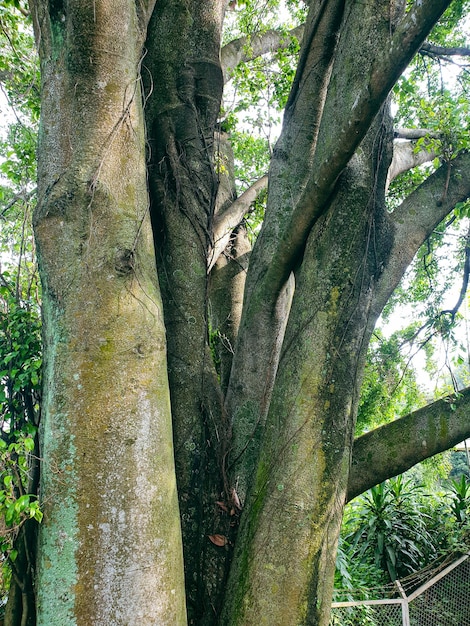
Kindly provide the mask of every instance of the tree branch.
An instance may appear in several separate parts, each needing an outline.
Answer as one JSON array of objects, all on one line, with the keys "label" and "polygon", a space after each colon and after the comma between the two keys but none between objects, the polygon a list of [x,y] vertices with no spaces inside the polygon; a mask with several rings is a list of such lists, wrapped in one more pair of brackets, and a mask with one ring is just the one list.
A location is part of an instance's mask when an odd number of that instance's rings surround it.
[{"label": "tree branch", "polygon": [[[251,60],[272,51],[287,48],[295,37],[301,44],[305,29],[305,24],[301,24],[288,32],[287,36],[279,31],[271,29],[261,34],[254,35],[253,37],[242,37],[232,41],[222,47],[221,54],[221,63],[224,76],[224,82],[230,81],[230,72],[241,63]],[[425,42],[420,47],[419,52],[434,57],[439,56],[443,57],[448,56],[470,56],[470,48],[466,47],[444,47]]]},{"label": "tree branch", "polygon": [[[306,240],[316,220],[327,210],[338,178],[366,133],[392,87],[439,17],[451,0],[417,0],[393,33],[387,21],[377,19],[378,3],[354,3],[349,7],[355,14],[343,23],[344,4],[339,0],[334,2],[313,3],[307,20],[298,69],[285,114],[283,129],[271,161],[267,211],[262,229],[254,246],[247,278],[244,306],[226,398],[227,413],[233,418],[243,405],[260,407],[259,412],[263,419],[270,395],[285,326],[279,318],[279,295],[284,296],[283,287],[296,263],[301,259]],[[382,11],[390,11],[389,3],[383,0],[380,4]]]},{"label": "tree branch", "polygon": [[467,292],[468,285],[469,281],[470,271],[470,224],[466,236],[465,251],[464,270],[462,283],[461,288],[458,299],[455,305],[452,309],[442,311],[442,314],[450,314],[453,320],[461,306]]},{"label": "tree branch", "polygon": [[[310,156],[318,134],[319,121],[323,110],[338,35],[344,11],[344,0],[333,0],[329,2],[312,3],[307,20],[296,75],[284,116],[283,131],[274,151],[270,166],[268,201],[263,227],[256,241],[250,261],[245,291],[245,300],[226,399],[227,413],[233,418],[240,409],[240,404],[260,407],[259,415],[262,423],[269,405],[269,398],[273,386],[291,295],[283,287],[289,275],[275,285],[265,277],[275,258],[276,248],[291,214],[311,162]],[[238,440],[237,428],[234,428],[234,441]],[[234,458],[238,457],[238,447],[236,442]],[[250,415],[255,416],[255,412],[250,408]]]},{"label": "tree branch", "polygon": [[[347,93],[338,87],[333,109],[329,107],[328,115],[323,115],[314,158],[311,169],[313,174],[306,183],[284,231],[282,239],[265,275],[265,282],[270,289],[279,290],[287,278],[295,262],[301,253],[311,228],[327,207],[337,179],[352,156],[392,87],[419,48],[421,42],[449,4],[451,0],[421,0],[415,2],[411,9],[399,23],[390,40],[383,43],[384,54],[371,58],[369,67],[363,66],[357,72],[355,82],[351,83],[351,70],[347,77],[349,88]],[[349,67],[356,62],[346,45],[342,53],[338,55],[333,70],[333,76],[337,67],[339,76],[341,72],[340,64]],[[305,71],[311,71],[311,67],[307,66]],[[354,37],[354,33],[349,33],[349,38]]]},{"label": "tree branch", "polygon": [[388,174],[386,188],[387,189],[390,184],[397,176],[418,166],[431,161],[437,156],[435,151],[422,149],[417,152],[415,144],[411,142],[395,141],[393,147],[393,157]]},{"label": "tree branch", "polygon": [[470,48],[466,47],[445,47],[439,46],[426,42],[424,42],[420,48],[419,52],[428,56],[435,57],[458,56],[470,56]]},{"label": "tree branch", "polygon": [[416,239],[417,233],[421,230],[426,239],[435,227],[454,207],[457,203],[467,200],[470,195],[470,153],[465,151],[461,153],[449,162],[443,164],[403,201],[401,205],[392,213],[392,219],[397,227],[397,236],[401,247],[409,245],[411,239]]},{"label": "tree branch", "polygon": [[208,271],[210,271],[227,245],[233,230],[240,224],[252,204],[261,191],[267,188],[268,180],[268,176],[265,175],[259,179],[236,199],[223,213],[216,216],[214,220],[213,233],[214,245],[212,251],[208,257]]},{"label": "tree branch", "polygon": [[448,449],[470,436],[470,386],[463,391],[428,405],[403,417],[376,429],[356,439],[353,446],[352,463],[349,480],[347,497],[348,501],[377,484],[401,473],[423,460]]},{"label": "tree branch", "polygon": [[467,200],[470,196],[470,153],[463,152],[454,159],[442,165],[405,199],[402,203],[390,216],[394,231],[394,241],[388,264],[383,269],[377,284],[372,309],[379,315],[404,273],[419,248],[429,236],[435,227],[450,213],[457,203]]},{"label": "tree branch", "polygon": [[439,136],[438,134],[428,129],[416,128],[417,129],[401,128],[396,128],[394,131],[394,136],[396,139],[400,139],[415,140],[420,138],[427,137],[435,138]]},{"label": "tree branch", "polygon": [[19,201],[26,202],[30,200],[33,195],[38,191],[36,187],[29,191],[25,189],[14,195],[12,199],[5,206],[0,213],[0,218],[5,219],[5,215],[9,210],[11,208]]},{"label": "tree branch", "polygon": [[231,79],[231,71],[237,67],[240,63],[249,61],[273,51],[287,48],[295,38],[300,42],[303,36],[305,25],[301,24],[286,34],[276,30],[271,29],[261,34],[254,35],[250,38],[244,37],[234,40],[222,47],[221,54],[221,64],[225,82]]}]

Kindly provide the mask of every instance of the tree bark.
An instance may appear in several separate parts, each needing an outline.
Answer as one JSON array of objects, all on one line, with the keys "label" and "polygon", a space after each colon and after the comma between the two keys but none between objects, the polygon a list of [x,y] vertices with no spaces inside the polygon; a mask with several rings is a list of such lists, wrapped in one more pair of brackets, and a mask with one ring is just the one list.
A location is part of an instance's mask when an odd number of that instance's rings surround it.
[{"label": "tree bark", "polygon": [[43,290],[44,346],[44,388],[41,433],[42,466],[41,494],[44,517],[40,530],[37,585],[39,626],[65,626],[83,624],[186,624],[180,526],[175,477],[162,305],[155,270],[155,258],[148,209],[142,105],[139,87],[139,69],[149,3],[74,0],[67,3],[31,2],[42,73],[42,113],[39,151],[38,202],[34,222]]},{"label": "tree bark", "polygon": [[148,94],[145,109],[149,149],[149,181],[152,219],[157,252],[157,265],[163,297],[165,323],[168,340],[168,368],[174,429],[175,458],[182,526],[188,615],[191,624],[212,614],[224,568],[221,552],[208,540],[208,535],[227,531],[215,503],[224,497],[224,478],[221,468],[227,437],[220,388],[209,348],[208,325],[208,258],[213,245],[212,231],[218,191],[218,178],[214,163],[215,139],[223,85],[219,54],[225,1],[217,0],[201,3],[185,3],[170,0],[156,5],[148,31],[146,64],[148,70],[144,77]]},{"label": "tree bark", "polygon": [[[363,467],[373,455],[366,440],[358,440],[351,477],[349,471],[358,398],[366,350],[375,321],[419,246],[456,203],[470,196],[469,155],[462,154],[440,168],[392,214],[386,211],[384,195],[394,133],[384,103],[393,84],[450,0],[424,0],[413,3],[405,15],[392,15],[390,2],[314,2],[304,29],[299,65],[270,170],[266,219],[252,255],[239,221],[264,179],[238,200],[217,162],[222,139],[217,127],[224,78],[219,54],[225,1],[193,2],[72,1],[66,2],[31,1],[41,59],[43,99],[36,234],[44,295],[45,369],[44,418],[42,430],[44,524],[41,529],[38,586],[40,625],[113,624],[186,624],[182,556],[173,457],[173,436],[183,539],[189,623],[197,626],[271,624],[327,625],[336,545],[344,503],[356,485],[371,482]],[[229,345],[216,369],[212,357],[218,350],[208,333],[212,322]],[[270,34],[256,40],[256,52],[281,42]],[[140,66],[145,87],[145,123],[140,92]],[[448,443],[457,431],[457,423],[441,434]],[[235,543],[235,560],[229,583],[226,578]],[[410,464],[412,452],[403,449],[402,465]],[[431,422],[418,428],[432,439]],[[231,58],[235,64],[244,56],[239,47]],[[240,532],[235,528],[244,503]],[[155,247],[160,285],[156,282]]]},{"label": "tree bark", "polygon": [[[222,621],[233,626],[259,623],[328,624],[334,569],[334,551],[341,523],[347,485],[353,432],[363,365],[371,331],[370,308],[379,265],[388,257],[392,241],[390,225],[385,209],[385,180],[391,156],[392,129],[388,114],[382,113],[372,127],[369,134],[339,180],[335,198],[325,215],[312,230],[301,265],[296,273],[296,288],[285,336],[255,479],[242,518],[228,590],[229,595]],[[271,589],[270,593],[262,595],[257,589]],[[349,229],[340,228],[347,220]]]},{"label": "tree bark", "polygon": [[287,48],[295,39],[301,42],[304,33],[305,25],[301,24],[285,34],[275,30],[271,29],[250,38],[244,37],[231,41],[222,48],[221,53],[221,61],[224,77],[224,82],[230,80],[232,71],[240,64],[276,50]]},{"label": "tree bark", "polygon": [[[269,403],[278,362],[288,300],[283,290],[290,273],[301,261],[306,240],[314,224],[327,209],[335,192],[337,180],[364,136],[393,84],[449,2],[432,0],[412,6],[412,10],[396,24],[391,25],[390,4],[387,0],[375,6],[362,4],[347,12],[346,20],[344,2],[317,5],[308,13],[297,72],[287,105],[282,133],[274,151],[269,174],[268,201],[264,224],[252,253],[247,280],[244,307],[225,404],[228,415],[233,422],[234,456],[241,459],[234,469],[242,484],[253,474],[256,452],[240,457],[240,450],[256,448]],[[247,437],[252,440],[250,446],[246,446]]]}]

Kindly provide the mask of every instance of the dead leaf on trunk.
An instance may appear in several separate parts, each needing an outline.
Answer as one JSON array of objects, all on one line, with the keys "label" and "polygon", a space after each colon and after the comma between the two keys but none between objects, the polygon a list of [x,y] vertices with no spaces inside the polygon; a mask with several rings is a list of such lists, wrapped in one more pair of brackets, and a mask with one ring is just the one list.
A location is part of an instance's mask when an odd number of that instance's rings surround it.
[{"label": "dead leaf on trunk", "polygon": [[222,547],[228,544],[229,543],[228,538],[224,536],[219,534],[215,534],[213,535],[209,535],[209,538],[212,543],[217,546]]},{"label": "dead leaf on trunk", "polygon": [[228,512],[228,508],[224,503],[220,501],[216,501],[216,505],[218,505],[222,511],[223,510],[224,512]]},{"label": "dead leaf on trunk", "polygon": [[231,490],[231,498],[232,502],[236,509],[238,509],[240,511],[242,510],[242,506],[238,495],[234,487]]}]

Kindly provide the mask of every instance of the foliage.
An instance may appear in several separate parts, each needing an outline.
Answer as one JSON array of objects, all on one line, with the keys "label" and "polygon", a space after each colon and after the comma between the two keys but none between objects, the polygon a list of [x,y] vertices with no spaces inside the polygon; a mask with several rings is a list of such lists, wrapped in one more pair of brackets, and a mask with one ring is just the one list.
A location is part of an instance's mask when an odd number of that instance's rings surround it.
[{"label": "foliage", "polygon": [[470,478],[470,471],[468,459],[466,451],[462,450],[455,450],[451,455],[451,469],[449,475],[450,479],[459,479],[463,475],[467,476],[467,478]]},{"label": "foliage", "polygon": [[27,118],[37,122],[39,118],[39,69],[37,56],[34,50],[34,45],[27,3],[20,0],[10,0],[1,2],[0,9],[0,78],[4,93],[8,99],[10,106],[14,108],[18,117],[24,114]]},{"label": "foliage", "polygon": [[[467,346],[465,340],[464,319],[459,310],[464,300],[459,301],[459,291],[465,287],[464,270],[468,238],[468,220],[463,212],[457,217],[454,212],[446,224],[440,225],[418,252],[407,272],[383,312],[382,319],[386,324],[394,322],[397,312],[402,311],[405,317],[414,319],[401,333],[400,351],[406,361],[410,363],[414,355],[421,353],[425,360],[421,367],[425,367],[438,395],[446,395],[465,385],[468,371]],[[450,386],[443,387],[443,381],[450,382]]]},{"label": "foliage", "polygon": [[28,490],[35,489],[32,468],[36,463],[36,436],[39,417],[41,378],[41,338],[39,310],[36,302],[23,300],[17,293],[15,283],[7,273],[3,273],[1,277],[0,292],[0,483],[0,517],[3,521],[0,528],[0,549],[14,557],[11,551],[14,539],[20,526],[26,519],[31,518],[41,521],[42,515],[35,493],[29,493]]},{"label": "foliage", "polygon": [[[426,179],[433,170],[443,162],[450,162],[458,152],[469,148],[470,109],[469,102],[470,75],[462,59],[457,56],[433,53],[422,49],[393,88],[396,127],[428,129],[428,134],[414,142],[415,152],[427,151],[436,157],[426,165],[412,169],[399,176],[390,186],[388,199],[391,210],[396,208],[409,193]],[[430,376],[436,380],[438,372],[432,358],[437,349],[443,356],[447,367],[451,368],[451,354],[458,349],[459,319],[454,310],[450,316],[449,309],[454,308],[455,300],[449,307],[449,294],[457,291],[462,276],[467,242],[469,203],[460,203],[442,224],[438,226],[419,252],[384,311],[384,319],[388,319],[396,310],[397,305],[407,307],[414,319],[414,330],[409,343],[409,354],[416,353],[421,347],[425,349]],[[465,15],[469,6],[468,0],[452,3],[427,38],[430,43],[443,47],[464,46],[466,41]],[[441,191],[445,197],[445,188]]]},{"label": "foliage", "polygon": [[[363,559],[361,560],[351,555],[351,545],[348,540],[344,531],[339,539],[336,557],[336,564],[334,585],[336,590],[340,590],[346,593],[340,597],[345,601],[352,600],[354,597],[346,595],[348,591],[355,591],[354,599],[368,599],[368,590],[384,585],[386,581],[383,571],[372,563]],[[359,590],[363,591],[358,595]]]},{"label": "foliage", "polygon": [[[221,129],[229,133],[235,161],[235,178],[238,192],[242,192],[267,172],[274,144],[280,134],[281,112],[285,105],[294,76],[299,47],[298,39],[292,38],[289,45],[280,47],[267,54],[239,65],[231,70],[231,79],[226,89],[221,117]],[[250,2],[240,2],[236,4],[236,10],[229,14],[225,26],[225,41],[241,37],[246,37],[245,51],[249,56],[251,48],[250,42],[254,33],[261,34],[271,28],[276,28],[288,39],[291,26],[304,22],[306,15],[306,5],[298,0],[289,0],[288,4],[290,21],[286,21],[286,12],[279,2],[266,3]],[[266,203],[266,192],[260,194],[246,219],[251,239],[254,240],[262,222]]]},{"label": "foliage", "polygon": [[0,139],[0,262],[3,267],[11,266],[15,278],[4,277],[20,300],[20,292],[25,289],[23,296],[27,301],[37,287],[36,272],[31,224],[32,205],[35,199],[36,171],[36,149],[39,113],[39,70],[26,3],[13,0],[8,2],[3,2],[0,8],[0,79],[3,95],[0,106],[4,113]]},{"label": "foliage", "polygon": [[418,569],[426,563],[429,553],[434,554],[433,540],[426,528],[422,500],[422,490],[401,475],[373,488],[361,498],[353,515],[353,519],[360,519],[358,525],[347,537],[356,558],[367,561],[383,571],[393,581]]},{"label": "foliage", "polygon": [[469,522],[468,516],[470,511],[470,481],[466,476],[462,475],[460,480],[452,480],[450,484],[451,492],[450,496],[451,498],[451,510],[458,524],[462,525]]},{"label": "foliage", "polygon": [[11,577],[11,564],[17,559],[17,540],[20,529],[27,520],[41,522],[42,514],[37,496],[38,464],[37,430],[40,410],[41,366],[41,347],[39,289],[31,224],[31,214],[35,195],[36,173],[36,148],[39,113],[39,71],[27,5],[19,0],[3,1],[0,10],[0,79],[2,91],[1,107],[4,113],[0,139],[0,447],[0,546],[2,565],[0,587],[2,595],[8,590]]},{"label": "foliage", "polygon": [[357,436],[370,429],[383,424],[406,414],[416,408],[422,399],[416,379],[416,373],[402,351],[403,345],[406,341],[406,331],[397,331],[387,338],[380,329],[377,329],[371,341],[361,391],[356,430]]},{"label": "foliage", "polygon": [[[336,560],[335,589],[363,590],[362,600],[367,598],[367,589],[382,586],[398,578],[402,578],[432,563],[435,559],[452,552],[460,552],[468,550],[470,540],[468,517],[470,509],[470,483],[464,475],[457,481],[452,480],[446,483],[448,489],[443,493],[437,482],[430,491],[425,491],[415,479],[418,475],[410,471],[375,487],[349,504],[346,509]],[[356,592],[354,598],[359,599]]]},{"label": "foliage", "polygon": [[235,177],[241,191],[243,191],[255,181],[266,173],[269,165],[270,153],[270,149],[267,139],[260,136],[255,136],[251,133],[239,131],[235,131],[230,134],[231,144],[233,148],[235,161]]}]

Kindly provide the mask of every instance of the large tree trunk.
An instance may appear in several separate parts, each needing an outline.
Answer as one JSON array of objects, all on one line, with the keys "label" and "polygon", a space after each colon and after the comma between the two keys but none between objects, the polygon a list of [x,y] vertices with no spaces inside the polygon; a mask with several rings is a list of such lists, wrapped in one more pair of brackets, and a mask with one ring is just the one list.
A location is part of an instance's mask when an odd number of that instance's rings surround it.
[{"label": "large tree trunk", "polygon": [[[393,235],[384,210],[384,187],[391,154],[392,129],[387,115],[382,113],[373,125],[368,136],[340,179],[333,203],[311,232],[302,263],[296,275],[296,288],[285,336],[256,477],[242,520],[232,576],[234,594],[230,588],[224,623],[242,625],[261,623],[306,624],[327,624],[334,569],[334,555],[345,499],[359,389],[366,350],[375,319],[371,319],[370,308],[375,280],[390,251]],[[351,225],[347,231],[340,226],[346,221]],[[269,594],[260,594],[258,589],[270,589]]]},{"label": "large tree trunk", "polygon": [[[383,303],[377,294],[383,294],[382,275],[392,260],[396,227],[385,209],[384,192],[392,151],[392,130],[383,113],[372,123],[400,69],[420,42],[444,6],[429,2],[426,17],[416,15],[425,7],[415,8],[405,17],[391,15],[389,2],[351,7],[350,3],[334,2],[312,8],[306,26],[297,74],[287,106],[282,135],[276,147],[271,168],[266,219],[251,258],[244,311],[227,398],[235,428],[248,429],[237,421],[242,409],[250,414],[252,434],[260,423],[261,454],[258,463],[253,464],[256,454],[247,455],[237,467],[243,476],[254,477],[241,523],[222,622],[235,625],[282,623],[326,625],[329,619],[335,551],[346,496],[358,397],[367,346]],[[281,352],[279,331],[273,323],[281,292],[291,269],[296,274],[296,289]],[[254,339],[250,360],[245,360],[249,340]],[[278,368],[274,387],[269,383]],[[401,49],[395,37],[404,38]],[[269,332],[260,331],[268,323]]]},{"label": "large tree trunk", "polygon": [[150,74],[144,74],[148,94],[145,111],[149,138],[149,178],[152,219],[157,250],[158,271],[161,284],[168,341],[168,363],[174,431],[176,471],[181,514],[189,623],[194,623],[206,615],[213,615],[224,567],[219,561],[219,551],[207,538],[212,533],[225,532],[215,503],[223,497],[224,483],[221,465],[226,437],[220,388],[209,348],[208,325],[208,255],[212,245],[212,229],[218,189],[218,179],[214,165],[214,136],[221,103],[223,80],[219,56],[222,25],[225,2],[218,0],[182,4],[173,0],[156,4],[149,28],[146,46]]},{"label": "large tree trunk", "polygon": [[[363,138],[397,78],[449,1],[429,0],[415,5],[396,25],[391,22],[391,3],[387,0],[371,5],[350,3],[339,0],[329,3],[312,3],[305,29],[296,76],[286,108],[282,134],[274,150],[269,176],[268,202],[265,219],[250,261],[243,312],[226,400],[227,411],[233,422],[234,453],[238,461],[233,469],[244,486],[255,469],[260,432],[268,409],[279,357],[285,320],[284,287],[289,275],[301,263],[307,239],[313,226],[329,207],[339,177]],[[252,439],[248,454],[240,456],[238,440]],[[341,228],[349,228],[346,219]]]},{"label": "large tree trunk", "polygon": [[87,2],[78,0],[66,3],[32,2],[32,6],[41,59],[42,81],[42,114],[39,153],[39,200],[34,222],[43,289],[44,345],[44,388],[41,439],[43,461],[41,483],[44,518],[40,529],[38,571],[38,622],[41,626],[97,624],[182,624],[186,623],[180,529],[174,467],[163,311],[157,282],[147,194],[142,104],[137,74],[149,7],[128,0]]}]

